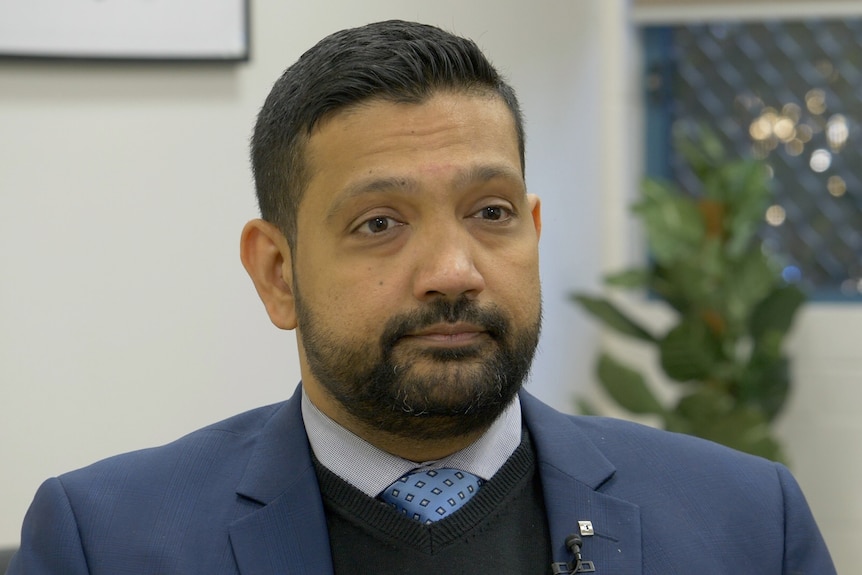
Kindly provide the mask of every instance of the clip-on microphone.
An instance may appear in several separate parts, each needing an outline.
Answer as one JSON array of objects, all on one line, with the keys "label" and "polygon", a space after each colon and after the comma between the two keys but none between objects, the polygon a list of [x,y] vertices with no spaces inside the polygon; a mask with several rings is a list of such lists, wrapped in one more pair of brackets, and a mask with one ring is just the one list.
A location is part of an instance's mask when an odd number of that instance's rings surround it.
[{"label": "clip-on microphone", "polygon": [[583,542],[579,535],[575,534],[571,534],[566,539],[565,544],[572,554],[574,558],[571,563],[559,562],[551,563],[552,571],[553,575],[572,575],[576,573],[584,573],[595,572],[595,568],[592,561],[583,561],[581,555],[581,547]]}]

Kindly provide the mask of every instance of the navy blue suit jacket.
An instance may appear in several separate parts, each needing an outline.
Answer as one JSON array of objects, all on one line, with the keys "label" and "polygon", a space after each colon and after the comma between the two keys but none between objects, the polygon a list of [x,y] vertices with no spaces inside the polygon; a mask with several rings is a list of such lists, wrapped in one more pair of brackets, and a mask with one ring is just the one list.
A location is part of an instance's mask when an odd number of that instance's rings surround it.
[{"label": "navy blue suit jacket", "polygon": [[[195,432],[168,445],[114,457],[43,483],[23,523],[21,548],[10,565],[10,575],[114,575],[223,574],[266,575],[327,574],[332,572],[326,521],[302,420],[298,390],[288,402],[253,410]],[[592,521],[596,535],[583,538],[583,558],[594,563],[597,575],[745,574],[758,575],[828,575],[836,572],[801,491],[785,467],[693,438],[672,434],[613,419],[565,416],[522,392],[523,418],[534,442],[547,511],[554,561],[571,561],[564,542],[583,519]],[[487,570],[486,558],[477,558],[477,572],[506,572],[505,568]],[[357,557],[357,574],[374,572]]]}]

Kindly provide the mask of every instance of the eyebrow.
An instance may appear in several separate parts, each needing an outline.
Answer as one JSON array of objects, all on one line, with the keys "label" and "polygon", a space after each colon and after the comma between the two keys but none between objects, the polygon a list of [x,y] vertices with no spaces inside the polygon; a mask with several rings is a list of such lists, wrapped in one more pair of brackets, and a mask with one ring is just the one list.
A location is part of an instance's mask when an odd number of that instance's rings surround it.
[{"label": "eyebrow", "polygon": [[[409,176],[390,176],[386,177],[374,177],[357,181],[345,188],[327,212],[326,218],[330,219],[339,211],[341,206],[350,199],[371,193],[381,192],[418,193],[420,186],[417,180]],[[525,183],[521,172],[503,164],[485,164],[472,166],[464,170],[459,171],[452,180],[452,186],[456,189],[463,189],[473,185],[485,183],[496,179],[500,179],[518,183],[526,191]]]},{"label": "eyebrow", "polygon": [[508,165],[500,164],[483,165],[472,166],[466,170],[459,172],[454,179],[453,186],[458,189],[464,188],[479,183],[484,183],[496,179],[501,179],[516,182],[520,185],[525,188],[524,178],[521,172]]}]

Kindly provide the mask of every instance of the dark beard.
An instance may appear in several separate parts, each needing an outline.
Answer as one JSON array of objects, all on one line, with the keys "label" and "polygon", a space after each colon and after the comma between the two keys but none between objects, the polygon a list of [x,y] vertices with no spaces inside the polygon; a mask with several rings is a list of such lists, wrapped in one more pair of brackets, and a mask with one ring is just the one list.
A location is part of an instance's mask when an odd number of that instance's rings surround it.
[{"label": "dark beard", "polygon": [[[506,315],[496,306],[482,307],[463,296],[455,302],[439,299],[414,312],[393,317],[388,321],[378,342],[345,341],[333,333],[321,330],[314,314],[303,303],[296,292],[297,311],[303,346],[311,372],[324,388],[350,415],[371,428],[410,439],[427,440],[446,439],[485,429],[508,407],[527,377],[538,341],[541,324],[540,311],[532,324],[515,332]],[[459,321],[479,326],[486,331],[475,343],[454,348],[417,348],[412,345],[406,349],[402,337],[431,325]],[[421,374],[412,373],[413,362],[421,358],[432,367]]]}]

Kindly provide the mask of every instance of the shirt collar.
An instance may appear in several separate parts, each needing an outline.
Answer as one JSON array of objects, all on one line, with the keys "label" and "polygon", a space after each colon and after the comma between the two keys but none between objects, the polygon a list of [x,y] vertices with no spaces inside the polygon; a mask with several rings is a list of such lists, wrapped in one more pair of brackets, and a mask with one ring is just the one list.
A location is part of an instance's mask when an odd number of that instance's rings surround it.
[{"label": "shirt collar", "polygon": [[341,478],[371,497],[375,497],[394,481],[406,473],[417,468],[428,468],[452,467],[470,472],[488,481],[502,467],[521,442],[521,405],[517,396],[507,409],[502,413],[482,436],[469,446],[442,459],[430,462],[414,462],[395,456],[376,447],[346,429],[321,412],[311,401],[303,388],[301,406],[305,429],[313,452],[318,461]]}]

